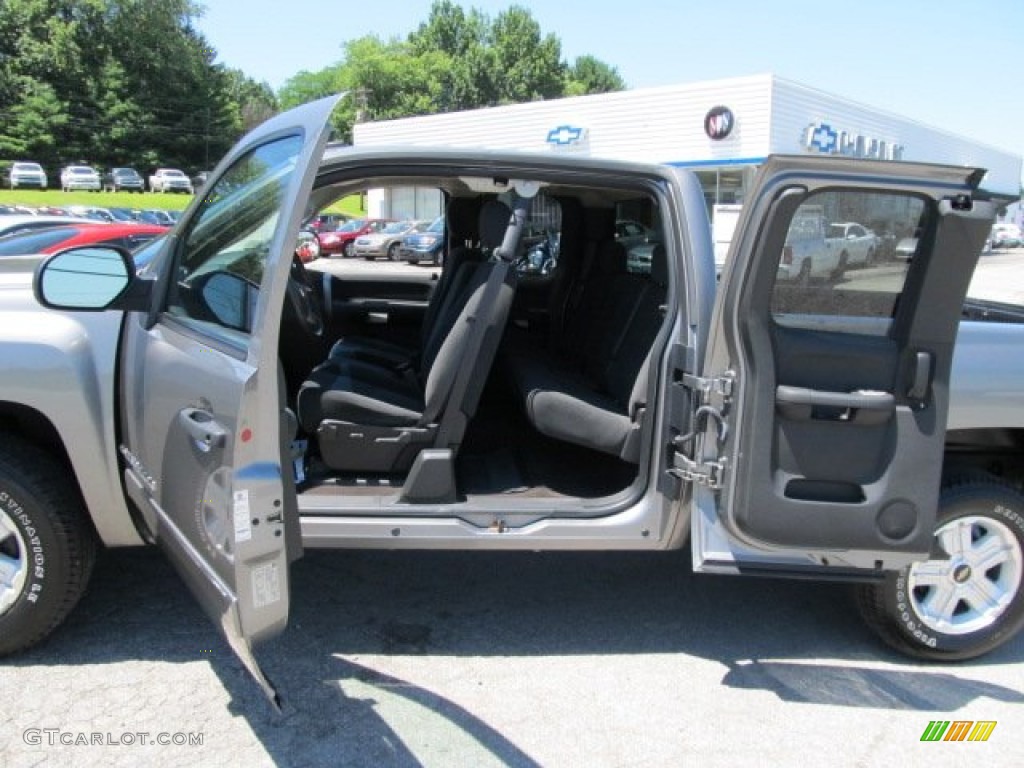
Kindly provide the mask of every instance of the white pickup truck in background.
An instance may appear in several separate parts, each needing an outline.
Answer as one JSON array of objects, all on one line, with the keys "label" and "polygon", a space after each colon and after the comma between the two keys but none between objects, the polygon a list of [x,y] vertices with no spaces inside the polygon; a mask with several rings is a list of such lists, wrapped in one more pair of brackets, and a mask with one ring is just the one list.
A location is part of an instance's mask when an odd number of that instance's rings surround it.
[{"label": "white pickup truck in background", "polygon": [[150,191],[158,193],[175,192],[194,193],[193,186],[190,178],[180,170],[171,168],[159,168],[148,179]]}]

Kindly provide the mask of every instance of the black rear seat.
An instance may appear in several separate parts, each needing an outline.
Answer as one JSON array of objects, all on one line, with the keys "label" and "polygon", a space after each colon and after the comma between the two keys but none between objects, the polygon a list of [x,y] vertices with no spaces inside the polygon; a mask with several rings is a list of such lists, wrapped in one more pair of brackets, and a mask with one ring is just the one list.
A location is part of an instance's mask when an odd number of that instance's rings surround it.
[{"label": "black rear seat", "polygon": [[626,255],[621,246],[602,244],[594,253],[599,254],[587,277],[572,314],[568,316],[562,339],[551,346],[554,351],[518,349],[510,361],[511,377],[531,423],[543,434],[637,462],[639,458],[639,434],[646,404],[649,362],[653,343],[664,318],[667,278],[667,266],[663,246],[656,246],[652,254],[652,271],[650,276],[626,273]]}]

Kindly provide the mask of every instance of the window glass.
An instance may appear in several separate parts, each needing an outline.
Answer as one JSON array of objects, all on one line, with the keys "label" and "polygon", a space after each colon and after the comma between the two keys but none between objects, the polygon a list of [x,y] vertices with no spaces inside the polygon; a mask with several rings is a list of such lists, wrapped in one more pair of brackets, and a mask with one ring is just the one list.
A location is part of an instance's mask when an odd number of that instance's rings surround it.
[{"label": "window glass", "polygon": [[803,203],[792,218],[782,252],[779,256],[771,308],[777,322],[794,327],[823,327],[829,330],[885,334],[897,309],[910,266],[919,244],[929,229],[930,208],[919,197],[863,191],[844,190],[815,193]]},{"label": "window glass", "polygon": [[270,245],[276,229],[285,191],[295,167],[302,144],[300,136],[291,136],[264,145],[243,156],[205,195],[200,208],[189,224],[176,260],[175,277],[166,310],[172,315],[197,321],[215,331],[217,325],[247,334],[251,329],[251,315],[270,254]]},{"label": "window glass", "polygon": [[540,191],[532,200],[520,243],[520,252],[524,254],[517,260],[516,269],[520,275],[549,275],[557,268],[560,251],[562,223],[561,203]]}]

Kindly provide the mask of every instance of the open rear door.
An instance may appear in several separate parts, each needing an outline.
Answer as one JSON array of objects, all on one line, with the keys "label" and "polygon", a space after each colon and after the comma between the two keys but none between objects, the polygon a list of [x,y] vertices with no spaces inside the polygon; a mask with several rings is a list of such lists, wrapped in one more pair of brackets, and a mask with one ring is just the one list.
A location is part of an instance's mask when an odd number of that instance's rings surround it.
[{"label": "open rear door", "polygon": [[[972,199],[980,171],[914,164],[782,157],[769,159],[762,169],[738,226],[718,296],[702,375],[687,384],[695,390],[695,438],[677,441],[675,473],[694,483],[693,535],[694,567],[699,570],[787,572],[850,577],[899,568],[926,555],[932,545],[942,465],[951,361],[964,296],[994,215],[994,204]],[[848,244],[835,239],[832,224],[855,222],[872,230],[868,263],[853,269]],[[898,240],[877,236],[881,232],[897,233]]]},{"label": "open rear door", "polygon": [[282,309],[301,218],[327,138],[329,118],[337,99],[326,99],[277,116],[243,139],[224,159],[171,236],[153,267],[159,270],[160,291],[152,313],[133,313],[125,319],[121,364],[121,453],[125,460],[125,484],[154,540],[161,546],[232,648],[276,704],[276,694],[254,660],[250,644],[279,633],[287,623],[289,600],[288,567],[301,548],[295,496],[285,444],[291,439],[278,361]]}]

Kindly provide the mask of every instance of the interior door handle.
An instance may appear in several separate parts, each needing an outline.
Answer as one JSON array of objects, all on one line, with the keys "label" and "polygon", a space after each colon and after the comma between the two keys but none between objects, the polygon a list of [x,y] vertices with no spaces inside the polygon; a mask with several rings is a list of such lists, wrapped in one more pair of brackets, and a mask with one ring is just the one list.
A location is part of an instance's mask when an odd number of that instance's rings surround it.
[{"label": "interior door handle", "polygon": [[186,408],[179,413],[179,421],[201,450],[206,451],[222,447],[226,441],[227,431],[216,421],[211,413],[197,408]]},{"label": "interior door handle", "polygon": [[888,421],[895,409],[895,397],[890,393],[881,391],[861,390],[850,392],[836,392],[781,385],[776,388],[776,408],[783,417],[793,420],[810,420],[841,421],[865,425],[876,425]]}]

